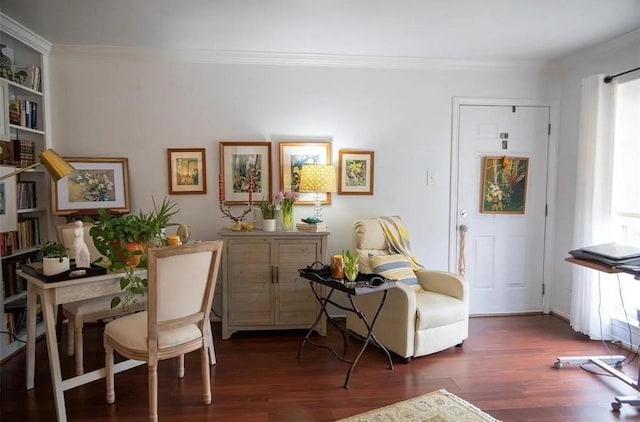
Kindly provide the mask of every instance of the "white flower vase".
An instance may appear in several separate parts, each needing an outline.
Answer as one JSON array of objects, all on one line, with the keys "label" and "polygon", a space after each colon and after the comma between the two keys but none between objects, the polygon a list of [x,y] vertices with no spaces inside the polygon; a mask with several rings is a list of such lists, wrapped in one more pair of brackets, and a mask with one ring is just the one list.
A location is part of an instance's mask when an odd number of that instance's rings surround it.
[{"label": "white flower vase", "polygon": [[262,225],[263,227],[263,231],[268,232],[274,232],[276,229],[276,220],[274,219],[263,219]]},{"label": "white flower vase", "polygon": [[70,268],[70,261],[68,257],[62,258],[48,258],[44,257],[43,260],[43,271],[44,275],[49,276],[59,274],[69,270]]}]

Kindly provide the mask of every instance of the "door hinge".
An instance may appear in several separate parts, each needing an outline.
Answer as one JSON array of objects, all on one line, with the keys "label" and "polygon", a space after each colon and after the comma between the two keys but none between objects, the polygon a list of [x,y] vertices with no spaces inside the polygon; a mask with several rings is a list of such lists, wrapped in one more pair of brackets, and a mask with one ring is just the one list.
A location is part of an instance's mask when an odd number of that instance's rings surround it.
[{"label": "door hinge", "polygon": [[548,206],[549,205],[545,204],[545,217],[549,216],[548,215]]},{"label": "door hinge", "polygon": [[516,111],[516,106],[512,106],[512,113],[515,113]]},{"label": "door hinge", "polygon": [[550,137],[551,133],[551,125],[549,122],[548,127],[548,134]]},{"label": "door hinge", "polygon": [[542,294],[544,297],[545,293],[545,285],[543,282],[542,287]]}]

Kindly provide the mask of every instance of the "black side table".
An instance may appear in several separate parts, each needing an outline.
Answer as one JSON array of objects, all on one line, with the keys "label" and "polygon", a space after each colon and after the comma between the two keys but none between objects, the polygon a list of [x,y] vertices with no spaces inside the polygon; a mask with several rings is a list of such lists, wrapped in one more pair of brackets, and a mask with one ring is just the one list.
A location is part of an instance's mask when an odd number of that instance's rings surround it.
[{"label": "black side table", "polygon": [[[298,360],[302,357],[303,348],[307,342],[316,347],[328,349],[340,360],[350,364],[343,388],[349,388],[349,383],[352,372],[369,343],[373,342],[377,346],[385,353],[389,365],[389,369],[393,369],[393,365],[389,351],[379,342],[374,333],[374,327],[377,319],[384,305],[389,289],[395,287],[395,281],[373,274],[359,274],[354,287],[348,287],[341,281],[331,278],[331,270],[325,267],[319,270],[308,268],[298,270],[301,276],[308,280],[314,294],[321,307],[318,317],[307,333],[300,346],[298,353]],[[351,361],[345,358],[347,347],[347,335],[352,334],[345,329],[337,325],[329,315],[326,308],[327,304],[331,304],[345,311],[356,314],[365,325],[367,329],[367,335],[363,339],[363,344],[355,358]],[[332,346],[317,344],[311,340],[310,336],[321,319],[324,313],[328,322],[341,332],[343,340],[343,349],[340,355]],[[364,313],[359,310],[353,300],[353,296],[369,294],[376,292],[383,292],[382,298],[373,319],[369,322]],[[346,293],[352,308],[345,307],[333,301],[331,297],[336,290]],[[326,297],[321,297],[313,287],[313,283],[319,283],[330,289]]]}]

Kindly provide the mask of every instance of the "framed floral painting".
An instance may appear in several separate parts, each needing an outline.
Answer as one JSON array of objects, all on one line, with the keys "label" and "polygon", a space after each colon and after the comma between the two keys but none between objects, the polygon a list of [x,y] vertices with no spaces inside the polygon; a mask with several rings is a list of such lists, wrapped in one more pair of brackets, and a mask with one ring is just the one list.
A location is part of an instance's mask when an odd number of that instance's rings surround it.
[{"label": "framed floral painting", "polygon": [[[280,154],[280,191],[285,192],[299,192],[300,182],[300,172],[304,164],[331,164],[331,142],[279,142]],[[295,204],[315,204],[315,193],[311,192],[300,192],[299,198]],[[320,200],[322,204],[331,204],[331,194],[320,192]]]},{"label": "framed floral painting", "polygon": [[76,169],[73,173],[52,184],[52,191],[53,213],[57,215],[82,214],[93,214],[97,208],[104,208],[115,213],[130,213],[129,183],[128,174],[128,158],[103,158],[63,157]]},{"label": "framed floral painting", "polygon": [[341,149],[339,152],[339,170],[338,193],[348,195],[373,195],[374,181],[374,151],[365,151]]},{"label": "framed floral painting", "polygon": [[271,182],[272,174],[271,161],[272,163],[271,143],[263,141],[220,141],[219,202],[226,204],[241,204],[267,202],[272,200]]},{"label": "framed floral painting", "polygon": [[180,149],[167,149],[167,156],[169,181],[169,194],[207,194],[206,177],[206,157],[204,148],[182,148]]},{"label": "framed floral painting", "polygon": [[482,189],[480,197],[480,213],[505,214],[525,214],[525,209],[529,159],[525,157],[486,156],[483,158],[482,177]]}]

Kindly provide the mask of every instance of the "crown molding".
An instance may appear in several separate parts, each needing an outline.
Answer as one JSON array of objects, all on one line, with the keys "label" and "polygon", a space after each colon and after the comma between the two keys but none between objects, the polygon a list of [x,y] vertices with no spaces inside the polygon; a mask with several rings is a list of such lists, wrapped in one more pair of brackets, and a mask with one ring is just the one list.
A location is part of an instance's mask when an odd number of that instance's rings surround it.
[{"label": "crown molding", "polygon": [[54,45],[51,54],[53,58],[76,59],[116,59],[178,61],[194,63],[271,65],[304,66],[354,68],[389,69],[428,69],[521,70],[537,71],[547,67],[547,63],[540,61],[496,61],[433,59],[416,57],[399,57],[321,54],[212,50],[165,50],[131,47],[82,45]]},{"label": "crown molding", "polygon": [[44,55],[49,55],[52,47],[52,44],[43,38],[4,14],[0,12],[0,30],[26,45],[34,49]]},{"label": "crown molding", "polygon": [[554,61],[555,62],[551,65],[563,69],[569,69],[580,65],[586,61],[592,60],[599,57],[603,54],[615,50],[627,48],[630,46],[637,46],[640,42],[640,29],[636,29],[614,39],[586,49],[578,51]]}]

